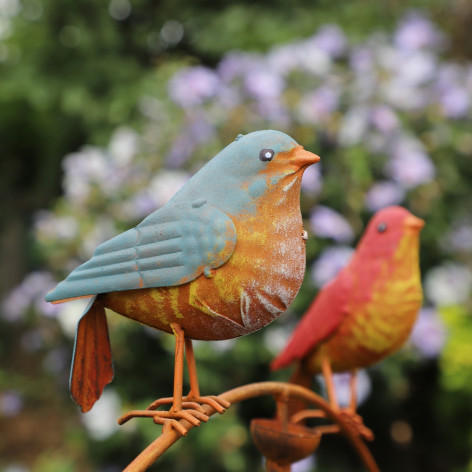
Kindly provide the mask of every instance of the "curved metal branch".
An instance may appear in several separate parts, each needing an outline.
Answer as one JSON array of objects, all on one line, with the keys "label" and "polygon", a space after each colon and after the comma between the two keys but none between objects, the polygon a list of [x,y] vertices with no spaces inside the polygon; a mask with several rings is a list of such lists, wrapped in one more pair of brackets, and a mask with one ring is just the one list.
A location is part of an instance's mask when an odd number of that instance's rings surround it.
[{"label": "curved metal branch", "polygon": [[[330,419],[338,425],[341,431],[348,439],[360,457],[369,472],[380,472],[378,467],[368,448],[359,435],[355,434],[346,419],[337,411],[333,410],[324,399],[312,391],[298,385],[288,383],[267,381],[245,385],[223,393],[218,397],[233,404],[252,398],[267,395],[277,397],[281,395],[300,398],[323,410]],[[123,472],[143,472],[151,465],[171,446],[183,436],[170,428],[165,430],[126,467]],[[209,416],[213,415],[216,411],[208,405],[201,405],[205,412]],[[185,420],[180,420],[181,425],[188,431],[195,426]]]}]

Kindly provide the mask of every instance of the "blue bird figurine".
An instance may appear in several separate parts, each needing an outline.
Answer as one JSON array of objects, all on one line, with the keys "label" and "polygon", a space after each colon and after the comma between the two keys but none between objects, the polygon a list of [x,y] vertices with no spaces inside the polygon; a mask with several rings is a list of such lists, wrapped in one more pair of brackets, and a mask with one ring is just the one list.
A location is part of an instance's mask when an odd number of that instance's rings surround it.
[{"label": "blue bird figurine", "polygon": [[[132,416],[152,417],[155,422],[185,434],[186,430],[177,420],[184,418],[196,426],[208,419],[200,405],[207,403],[221,413],[230,405],[217,397],[200,395],[191,339],[222,340],[249,334],[265,326],[285,311],[298,292],[305,272],[305,235],[300,210],[300,189],[303,172],[310,165],[319,161],[319,157],[307,151],[293,139],[282,132],[265,130],[239,136],[194,175],[167,204],[150,215],[135,227],[99,245],[92,258],[72,271],[68,277],[46,296],[47,301],[57,303],[83,297],[91,299],[78,325],[70,383],[71,395],[84,412],[90,410],[114,375],[105,308],[149,326],[176,335],[174,397],[157,400],[145,410],[133,412]],[[189,370],[190,390],[188,395],[182,397],[184,348]],[[156,411],[157,407],[168,403],[172,405],[169,411]]]}]

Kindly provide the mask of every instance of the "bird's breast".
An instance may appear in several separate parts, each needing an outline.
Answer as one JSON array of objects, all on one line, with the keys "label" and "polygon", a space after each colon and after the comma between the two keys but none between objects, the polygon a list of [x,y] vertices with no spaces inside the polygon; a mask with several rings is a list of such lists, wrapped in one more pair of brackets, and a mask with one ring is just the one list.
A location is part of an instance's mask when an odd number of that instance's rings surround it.
[{"label": "bird's breast", "polygon": [[251,333],[265,326],[286,310],[295,297],[303,280],[305,269],[305,239],[299,204],[300,179],[293,178],[284,185],[279,185],[257,200],[256,211],[230,215],[236,228],[237,238],[234,252],[224,265],[187,283],[178,286],[137,290],[103,295],[106,305],[119,313],[161,330],[170,332],[170,323],[180,323],[189,338],[212,340],[231,338]]}]

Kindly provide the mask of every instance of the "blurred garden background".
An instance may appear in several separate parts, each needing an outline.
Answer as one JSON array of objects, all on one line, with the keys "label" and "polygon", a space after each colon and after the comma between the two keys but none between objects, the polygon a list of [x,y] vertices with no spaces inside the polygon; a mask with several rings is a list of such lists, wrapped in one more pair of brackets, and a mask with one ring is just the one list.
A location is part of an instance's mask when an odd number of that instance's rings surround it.
[{"label": "blurred garden background", "polygon": [[[289,370],[271,373],[267,365],[283,345],[315,293],[346,263],[371,213],[388,204],[402,204],[427,222],[421,236],[421,263],[425,300],[415,331],[401,352],[361,374],[360,412],[377,437],[370,447],[383,472],[472,472],[472,4],[467,0],[376,0],[251,1],[117,0],[94,2],[83,0],[0,0],[0,323],[0,470],[7,472],[120,471],[159,433],[160,427],[141,419],[118,428],[115,420],[125,412],[172,392],[173,338],[109,312],[108,316],[116,377],[92,411],[83,416],[68,395],[68,378],[76,323],[84,305],[79,301],[61,305],[45,304],[44,294],[81,262],[88,258],[99,243],[134,225],[165,202],[204,163],[239,134],[269,127],[286,132],[323,161],[307,171],[303,181],[302,210],[308,232],[306,277],[298,297],[288,311],[266,329],[235,341],[195,343],[202,392],[212,394],[255,381],[289,379]],[[249,438],[248,425],[252,416],[272,416],[274,404],[268,397],[235,406],[174,445],[151,470],[236,472],[262,469],[261,458]],[[359,471],[363,469],[345,439],[328,437],[314,457],[296,466],[297,472]],[[338,377],[341,392],[347,379]]]}]

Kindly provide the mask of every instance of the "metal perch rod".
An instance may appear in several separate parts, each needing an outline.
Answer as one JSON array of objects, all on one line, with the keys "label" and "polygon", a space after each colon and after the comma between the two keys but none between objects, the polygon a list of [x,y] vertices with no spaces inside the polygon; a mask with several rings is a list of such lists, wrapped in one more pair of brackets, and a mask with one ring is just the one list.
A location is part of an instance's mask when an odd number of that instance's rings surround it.
[{"label": "metal perch rod", "polygon": [[[369,472],[381,472],[363,440],[350,427],[345,418],[336,411],[321,397],[312,391],[297,385],[281,382],[272,382],[268,381],[249,384],[230,390],[219,395],[219,397],[233,404],[252,398],[267,395],[275,397],[284,396],[296,397],[304,400],[323,410],[327,417],[338,425],[341,433],[345,435],[356,451]],[[165,430],[126,467],[123,472],[141,472],[147,469],[171,446],[183,436],[170,428]],[[207,415],[211,417],[216,411],[208,405],[201,405]],[[185,420],[180,420],[181,425],[190,431],[194,426]],[[133,411],[128,413],[132,415]]]}]

